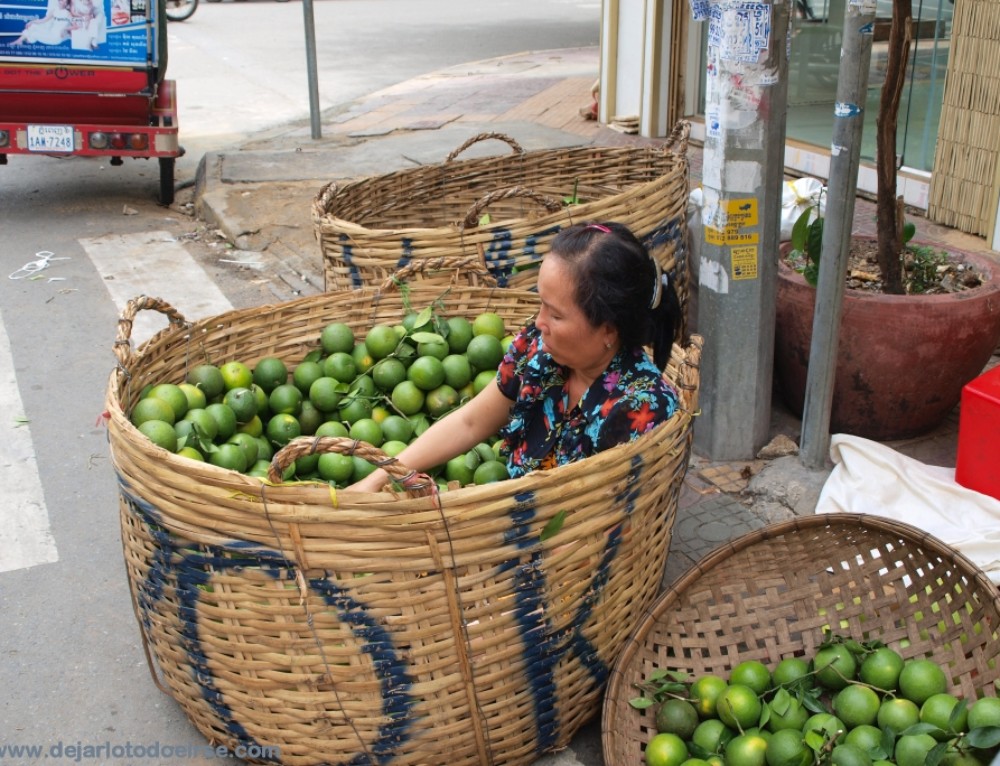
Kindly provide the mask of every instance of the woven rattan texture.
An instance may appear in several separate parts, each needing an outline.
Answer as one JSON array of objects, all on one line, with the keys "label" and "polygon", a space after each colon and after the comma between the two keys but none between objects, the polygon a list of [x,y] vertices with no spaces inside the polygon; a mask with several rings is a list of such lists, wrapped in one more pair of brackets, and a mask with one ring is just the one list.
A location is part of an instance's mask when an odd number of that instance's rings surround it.
[{"label": "woven rattan texture", "polygon": [[[416,259],[475,255],[502,286],[532,289],[537,281],[537,266],[560,229],[580,220],[617,221],[627,225],[643,240],[664,271],[671,275],[683,307],[689,294],[686,210],[688,194],[687,123],[679,123],[667,143],[657,147],[578,147],[524,152],[516,144],[512,154],[444,162],[324,187],[314,201],[312,215],[323,258],[327,291],[379,285],[389,275]],[[497,138],[499,134],[483,134],[468,141],[462,148],[480,138]],[[563,200],[576,194],[577,204],[565,204]],[[488,214],[489,224],[479,225],[481,215]]]},{"label": "woven rattan texture", "polygon": [[1000,647],[1000,599],[997,589],[973,563],[945,543],[908,525],[866,515],[817,515],[771,525],[751,533],[712,553],[659,598],[627,644],[613,670],[603,710],[603,755],[607,764],[642,763],[644,746],[655,734],[655,708],[641,713],[627,703],[639,694],[636,686],[658,669],[668,668],[697,676],[712,673],[727,677],[730,669],[743,660],[756,659],[771,667],[787,656],[814,656],[826,630],[861,641],[879,639],[908,658],[930,657],[948,669],[951,690],[972,700],[984,693],[996,696]]},{"label": "woven rattan texture", "polygon": [[[542,753],[565,746],[582,724],[596,713],[612,662],[658,591],[690,447],[692,414],[696,408],[700,341],[675,349],[668,375],[682,390],[683,410],[650,435],[576,463],[511,481],[450,491],[431,497],[333,493],[327,484],[266,485],[250,477],[175,456],[151,445],[125,417],[147,382],[181,381],[192,364],[278,355],[291,365],[315,347],[325,324],[345,320],[357,331],[379,321],[399,321],[408,308],[438,303],[446,317],[496,310],[513,330],[534,312],[538,296],[528,291],[416,282],[407,287],[408,304],[398,290],[322,294],[279,305],[231,312],[188,325],[172,308],[153,298],[133,300],[122,316],[116,348],[121,363],[110,379],[107,402],[112,459],[118,478],[124,556],[141,635],[159,681],[206,737],[220,744],[281,748],[281,763],[529,764]],[[172,325],[134,352],[128,342],[132,318],[141,310],[157,310],[170,316]],[[543,540],[541,532],[561,510],[567,513],[558,534]]]}]

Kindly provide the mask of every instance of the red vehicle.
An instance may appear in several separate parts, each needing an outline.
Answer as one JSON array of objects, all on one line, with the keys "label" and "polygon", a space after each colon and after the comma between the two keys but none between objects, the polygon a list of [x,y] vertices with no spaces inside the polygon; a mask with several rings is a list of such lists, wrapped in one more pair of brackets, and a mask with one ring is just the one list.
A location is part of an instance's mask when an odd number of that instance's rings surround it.
[{"label": "red vehicle", "polygon": [[175,83],[164,78],[166,67],[166,17],[161,4],[144,0],[0,0],[0,164],[6,164],[8,154],[36,154],[109,157],[111,165],[121,165],[126,157],[159,160],[159,200],[164,206],[173,203],[175,159],[184,152],[179,146]]}]

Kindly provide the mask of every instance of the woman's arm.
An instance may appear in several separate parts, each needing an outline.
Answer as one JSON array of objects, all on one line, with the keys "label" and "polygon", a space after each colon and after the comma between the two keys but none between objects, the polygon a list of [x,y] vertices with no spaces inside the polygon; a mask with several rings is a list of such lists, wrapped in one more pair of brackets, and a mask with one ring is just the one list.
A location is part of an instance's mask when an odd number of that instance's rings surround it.
[{"label": "woman's arm", "polygon": [[[490,436],[495,435],[507,421],[513,402],[501,393],[495,379],[470,401],[430,427],[396,457],[402,464],[417,471],[425,471],[446,461],[470,449]],[[377,492],[387,482],[388,476],[384,470],[378,469],[367,477],[347,487],[344,491]]]}]

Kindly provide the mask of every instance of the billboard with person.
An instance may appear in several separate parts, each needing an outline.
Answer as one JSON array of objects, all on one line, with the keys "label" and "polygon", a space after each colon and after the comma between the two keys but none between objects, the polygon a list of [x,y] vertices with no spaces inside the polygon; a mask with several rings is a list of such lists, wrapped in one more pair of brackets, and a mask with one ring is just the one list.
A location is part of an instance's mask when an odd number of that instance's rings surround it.
[{"label": "billboard with person", "polygon": [[85,64],[146,67],[156,65],[154,23],[155,3],[148,0],[0,0],[0,62],[72,64]]}]

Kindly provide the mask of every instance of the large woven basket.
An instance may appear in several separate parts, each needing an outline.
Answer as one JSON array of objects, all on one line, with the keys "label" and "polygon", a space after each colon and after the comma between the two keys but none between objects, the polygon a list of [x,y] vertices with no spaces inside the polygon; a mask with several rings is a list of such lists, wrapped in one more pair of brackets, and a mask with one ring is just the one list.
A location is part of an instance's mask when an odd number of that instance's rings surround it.
[{"label": "large woven basket", "polygon": [[[536,284],[538,265],[556,234],[566,226],[581,220],[613,220],[628,225],[647,245],[664,270],[672,275],[682,303],[687,297],[689,268],[686,248],[688,180],[687,142],[690,124],[681,121],[662,146],[624,147],[587,146],[525,152],[514,140],[502,134],[486,133],[472,137],[440,163],[325,186],[313,201],[313,222],[323,255],[327,291],[378,285],[388,276],[415,259],[477,255],[501,285],[530,289]],[[512,145],[512,154],[459,160],[455,157],[473,143],[493,137]],[[575,192],[580,204],[564,204]],[[490,216],[488,224],[480,224],[483,214]]]},{"label": "large woven basket", "polygon": [[821,514],[766,526],[715,550],[658,599],[617,660],[609,682],[602,725],[605,764],[643,763],[643,748],[656,733],[653,709],[641,713],[627,703],[639,694],[636,687],[659,668],[687,672],[691,678],[712,673],[727,677],[730,669],[743,660],[757,659],[771,667],[786,656],[813,656],[824,639],[824,629],[860,641],[879,639],[908,658],[929,657],[948,669],[950,691],[972,700],[984,694],[996,696],[1000,669],[1000,594],[984,573],[958,551],[912,526],[870,515]]},{"label": "large woven basket", "polygon": [[[396,289],[349,291],[227,313],[190,324],[164,302],[144,297],[130,302],[120,318],[116,351],[120,363],[109,380],[107,404],[112,459],[119,483],[121,530],[131,593],[155,681],[177,700],[196,727],[212,742],[243,748],[250,758],[289,764],[529,764],[545,752],[563,747],[598,709],[610,666],[659,588],[688,455],[697,394],[700,339],[674,351],[668,374],[681,391],[682,409],[650,435],[578,462],[513,480],[426,496],[336,493],[325,483],[274,484],[174,455],[152,445],[126,417],[147,382],[182,380],[190,366],[205,361],[256,360],[271,354],[296,363],[316,346],[322,328],[331,321],[347,321],[356,331],[382,321],[399,322],[408,307],[437,302],[446,317],[496,310],[513,330],[535,311],[535,293],[470,286],[461,280],[447,290],[429,280],[408,285],[408,304]],[[272,468],[310,449],[355,452],[374,461],[390,460],[374,448],[344,439],[296,440],[276,455]],[[172,324],[134,352],[129,341],[132,320],[143,309],[165,313]],[[398,477],[409,469],[389,464]],[[552,519],[565,510],[562,528]]]}]

